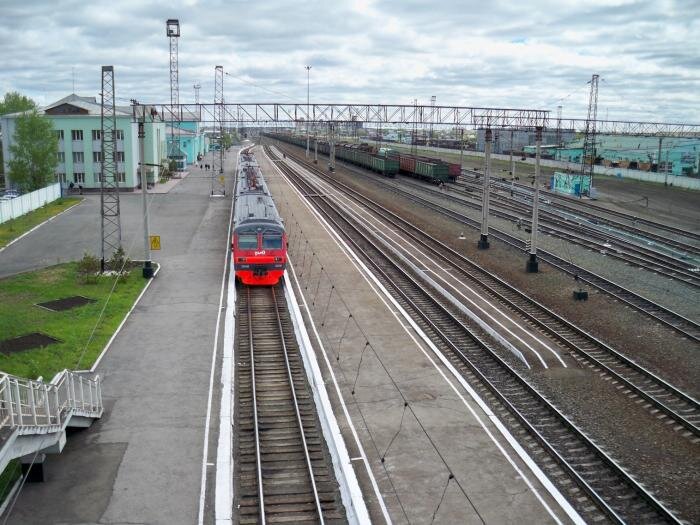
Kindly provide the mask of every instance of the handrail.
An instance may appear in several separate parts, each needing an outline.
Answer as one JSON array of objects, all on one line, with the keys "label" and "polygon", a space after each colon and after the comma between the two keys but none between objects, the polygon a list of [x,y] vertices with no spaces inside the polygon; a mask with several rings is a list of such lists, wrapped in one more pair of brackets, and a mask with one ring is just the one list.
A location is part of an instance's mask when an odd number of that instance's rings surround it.
[{"label": "handrail", "polygon": [[49,382],[22,378],[0,372],[0,428],[18,428],[22,431],[41,431],[61,426],[66,419],[77,412],[83,415],[98,417],[102,412],[101,379],[98,375],[93,379],[68,370],[62,370]]}]

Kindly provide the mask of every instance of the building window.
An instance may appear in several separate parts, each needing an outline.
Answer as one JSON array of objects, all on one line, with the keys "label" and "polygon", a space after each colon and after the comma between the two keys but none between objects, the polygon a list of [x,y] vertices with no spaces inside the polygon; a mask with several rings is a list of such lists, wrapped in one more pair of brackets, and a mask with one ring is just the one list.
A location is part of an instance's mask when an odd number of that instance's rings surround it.
[{"label": "building window", "polygon": [[97,141],[101,140],[101,130],[92,130],[92,139],[93,141]]},{"label": "building window", "polygon": [[77,183],[81,183],[81,184],[85,183],[85,174],[81,172],[77,172],[75,173],[74,174],[74,182]]},{"label": "building window", "polygon": [[122,130],[115,130],[115,136],[116,140],[124,140],[124,131]]},{"label": "building window", "polygon": [[65,152],[58,152],[57,154],[57,158],[59,163],[65,163]]},{"label": "building window", "polygon": [[96,152],[93,152],[93,162],[95,163],[102,162],[102,152],[100,151]]},{"label": "building window", "polygon": [[59,141],[64,139],[64,130],[54,130],[55,133]]},{"label": "building window", "polygon": [[101,183],[103,175],[101,171],[94,174],[94,179],[95,183]]},{"label": "building window", "polygon": [[75,163],[83,163],[84,161],[84,153],[82,152],[73,152],[72,155],[74,164]]},{"label": "building window", "polygon": [[66,174],[64,173],[57,173],[55,174],[56,178],[56,181],[65,184],[66,182]]},{"label": "building window", "polygon": [[76,141],[77,140],[83,141],[83,131],[81,130],[72,130],[71,133],[72,140]]},{"label": "building window", "polygon": [[124,162],[125,156],[124,152],[122,151],[117,151],[119,152],[115,152],[116,161],[119,162]]},{"label": "building window", "polygon": [[125,172],[118,172],[117,175],[117,181],[120,183],[125,183],[126,181],[126,176]]}]

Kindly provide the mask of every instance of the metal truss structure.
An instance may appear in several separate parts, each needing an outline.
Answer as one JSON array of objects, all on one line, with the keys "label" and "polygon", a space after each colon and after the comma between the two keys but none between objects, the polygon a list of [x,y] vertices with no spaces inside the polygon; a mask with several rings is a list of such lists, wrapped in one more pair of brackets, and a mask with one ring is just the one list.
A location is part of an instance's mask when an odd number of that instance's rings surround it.
[{"label": "metal truss structure", "polygon": [[590,82],[591,87],[590,92],[587,121],[584,136],[583,153],[581,156],[581,175],[591,177],[591,187],[596,155],[597,112],[598,96],[599,74],[594,74]]},{"label": "metal truss structure", "polygon": [[115,92],[114,70],[113,66],[102,66],[101,101],[101,172],[100,177],[101,201],[101,270],[104,271],[106,258],[110,257],[121,245],[120,209],[119,190],[116,154],[117,150],[116,131]]},{"label": "metal truss structure", "polygon": [[[545,130],[559,128],[559,118],[550,118],[550,111],[540,110],[451,106],[372,104],[310,104],[308,110],[305,103],[272,103],[233,103],[223,104],[221,122],[225,127],[239,124],[254,125],[264,125],[278,123],[300,123],[308,120],[314,123],[332,122],[336,123],[353,122],[400,126],[427,125],[438,125],[476,129],[499,128],[533,131],[540,126]],[[610,134],[675,137],[700,137],[700,124],[629,121],[596,120],[597,134]],[[202,123],[218,123],[215,115],[216,104],[157,104],[152,104],[163,118],[178,120],[184,115],[196,115]],[[561,131],[585,132],[588,119],[573,119],[561,118]]]},{"label": "metal truss structure", "polygon": [[[218,136],[217,141],[219,146],[218,151],[213,152],[212,175],[210,188],[212,196],[217,195],[225,195],[224,160],[224,130],[225,114],[223,73],[223,66],[219,65],[215,67],[215,98],[213,106],[213,119],[215,132]],[[199,107],[208,106],[200,104]]]},{"label": "metal truss structure", "polygon": [[[180,31],[179,20],[175,19],[168,19],[166,22],[166,35],[169,39],[170,57],[170,104],[173,107],[179,104],[179,77],[178,54],[178,39],[180,36]],[[172,158],[178,155],[180,151],[179,144],[179,135],[175,133],[175,121],[180,120],[173,117],[175,116],[171,114],[169,121],[172,133],[171,145],[167,155]]]}]

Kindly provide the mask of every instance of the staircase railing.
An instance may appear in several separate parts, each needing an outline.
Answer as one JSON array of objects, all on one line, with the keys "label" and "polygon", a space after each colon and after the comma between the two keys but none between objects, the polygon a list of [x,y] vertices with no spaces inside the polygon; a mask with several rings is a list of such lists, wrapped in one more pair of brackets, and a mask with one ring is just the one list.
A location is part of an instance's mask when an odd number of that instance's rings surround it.
[{"label": "staircase railing", "polygon": [[21,434],[48,432],[61,427],[66,419],[74,415],[89,417],[100,417],[103,409],[100,377],[90,378],[65,369],[56,375],[50,383],[39,380],[32,380],[5,374],[0,372],[0,430],[18,427]]}]

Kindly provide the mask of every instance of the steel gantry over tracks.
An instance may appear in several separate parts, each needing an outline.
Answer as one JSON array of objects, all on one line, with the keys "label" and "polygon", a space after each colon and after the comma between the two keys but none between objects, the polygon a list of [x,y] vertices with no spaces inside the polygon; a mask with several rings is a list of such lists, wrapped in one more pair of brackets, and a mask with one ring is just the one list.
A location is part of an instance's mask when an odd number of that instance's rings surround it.
[{"label": "steel gantry over tracks", "polygon": [[[458,106],[440,106],[405,104],[309,104],[308,109],[306,103],[262,103],[253,102],[249,103],[224,103],[220,122],[225,126],[241,124],[298,123],[308,121],[318,123],[328,122],[339,123],[361,122],[371,124],[402,125],[438,125],[478,129],[489,128],[534,130],[538,127],[545,129],[560,129],[564,131],[585,131],[587,119],[551,117],[549,110]],[[598,134],[647,135],[670,137],[700,137],[700,124],[672,123],[613,120],[596,120],[596,129]],[[186,115],[196,115],[202,123],[218,122],[216,111],[218,104],[168,104],[150,103],[166,121],[172,118],[176,121]]]}]

